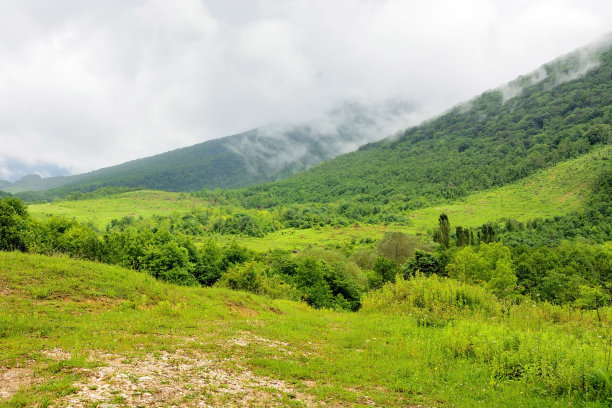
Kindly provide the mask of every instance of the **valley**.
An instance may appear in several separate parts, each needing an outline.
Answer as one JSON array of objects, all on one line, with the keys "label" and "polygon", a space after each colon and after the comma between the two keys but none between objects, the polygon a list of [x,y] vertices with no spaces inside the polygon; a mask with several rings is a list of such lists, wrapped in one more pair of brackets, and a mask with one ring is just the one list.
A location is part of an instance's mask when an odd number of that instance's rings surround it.
[{"label": "valley", "polygon": [[[334,142],[303,127],[280,151],[270,148],[279,140],[258,138],[257,132],[239,136],[242,151],[254,153],[250,162],[227,146],[228,138],[75,177],[72,181],[24,191],[11,190],[0,195],[0,407],[165,407],[169,406],[390,407],[609,407],[612,398],[612,49],[609,41],[558,58],[530,74],[492,90],[427,121],[334,158],[321,153],[322,144]],[[292,149],[298,140],[308,145],[312,155],[287,167],[274,167],[275,155]],[[342,127],[335,136],[347,142],[367,141]]]}]

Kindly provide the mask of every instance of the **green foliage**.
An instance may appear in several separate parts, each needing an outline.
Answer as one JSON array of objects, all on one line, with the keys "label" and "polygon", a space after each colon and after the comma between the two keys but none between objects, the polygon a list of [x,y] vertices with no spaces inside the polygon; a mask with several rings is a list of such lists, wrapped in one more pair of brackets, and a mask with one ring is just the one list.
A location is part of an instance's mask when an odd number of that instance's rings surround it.
[{"label": "green foliage", "polygon": [[491,369],[491,382],[496,384],[508,380],[515,382],[517,386],[527,387],[528,384],[536,385],[540,392],[553,396],[571,395],[577,392],[584,400],[607,401],[612,395],[612,389],[607,368],[594,357],[593,350],[594,344],[581,343],[574,335],[568,335],[551,328],[534,332],[517,330],[496,324],[486,324],[464,320],[457,324],[444,328],[440,340],[449,358],[467,358],[477,363],[488,365]]},{"label": "green foliage", "polygon": [[564,242],[554,248],[544,247],[531,248],[525,246],[513,248],[513,261],[519,285],[524,288],[525,293],[536,299],[544,300],[555,304],[574,303],[580,295],[581,287],[585,285],[594,288],[603,288],[609,297],[612,290],[612,251],[606,247],[594,246],[576,242]]},{"label": "green foliage", "polygon": [[498,296],[503,297],[508,295],[514,291],[517,283],[517,278],[514,272],[510,250],[506,247],[499,243],[493,243],[491,244],[482,244],[477,247],[468,246],[463,248],[457,252],[452,261],[446,267],[449,277],[468,283],[482,283],[487,285],[492,292]]},{"label": "green foliage", "polygon": [[398,265],[396,260],[392,259],[388,259],[384,257],[378,257],[375,261],[373,266],[373,270],[381,277],[382,283],[390,282],[394,282],[396,278],[396,274],[398,273]]},{"label": "green foliage", "polygon": [[599,65],[579,78],[561,83],[557,82],[555,72],[562,69],[563,61],[558,61],[545,66],[551,74],[544,80],[524,87],[521,94],[506,101],[501,91],[489,91],[474,100],[420,126],[406,130],[401,136],[364,146],[357,152],[348,154],[318,165],[305,172],[283,181],[252,187],[242,192],[226,192],[227,196],[237,199],[247,207],[268,207],[281,204],[317,202],[328,203],[346,200],[386,206],[396,202],[403,209],[417,209],[437,202],[463,197],[470,192],[507,184],[562,161],[579,156],[610,142],[612,119],[612,79],[611,75],[612,53],[607,50],[599,54]]},{"label": "green foliage", "polygon": [[266,265],[256,261],[251,261],[243,264],[238,264],[233,266],[217,281],[216,285],[229,288],[235,290],[242,290],[261,295],[265,295],[274,298],[287,298],[291,299],[295,297],[294,290],[291,286],[283,282],[278,275],[272,275]]},{"label": "green foliage", "polygon": [[221,264],[223,257],[223,253],[221,249],[214,241],[208,240],[199,248],[199,259],[194,268],[194,275],[201,284],[208,286],[212,286],[221,276],[224,270]]},{"label": "green foliage", "polygon": [[163,270],[158,273],[158,278],[169,283],[172,283],[183,286],[199,286],[199,283],[192,273],[190,273],[186,268],[177,267],[167,270]]},{"label": "green foliage", "polygon": [[339,264],[331,265],[324,261],[316,258],[307,256],[303,258],[297,263],[294,280],[296,287],[301,293],[301,298],[308,304],[316,308],[328,308],[352,310],[357,310],[360,306],[361,291],[358,284],[353,277],[351,277],[347,270],[343,268]]},{"label": "green foliage", "polygon": [[25,231],[27,227],[27,221],[28,217],[27,210],[24,204],[17,198],[7,197],[9,198],[0,198],[0,250],[25,250],[26,246],[25,239]]},{"label": "green foliage", "polygon": [[405,280],[418,273],[428,276],[435,274],[441,276],[446,274],[446,271],[436,255],[432,253],[419,250],[416,250],[413,259],[408,260],[402,269]]},{"label": "green foliage", "polygon": [[418,238],[399,232],[389,232],[384,235],[382,239],[378,241],[376,247],[379,254],[383,257],[394,260],[400,265],[405,263],[407,259],[414,255],[415,249],[419,242]]},{"label": "green foliage", "polygon": [[188,251],[184,248],[179,246],[176,241],[169,241],[164,243],[160,243],[156,245],[150,243],[144,250],[144,255],[139,260],[141,268],[148,271],[157,278],[166,271],[170,271],[175,269],[182,270],[186,269],[189,265]]},{"label": "green foliage", "polygon": [[597,314],[599,320],[601,320],[599,309],[609,304],[610,302],[610,295],[604,291],[601,287],[593,287],[582,285],[579,290],[579,295],[575,302],[576,306],[582,309],[591,310],[596,310]]},{"label": "green foliage", "polygon": [[447,214],[441,213],[438,219],[438,228],[434,235],[434,241],[439,243],[445,247],[445,248],[449,248],[450,244],[450,224]]},{"label": "green foliage", "polygon": [[388,312],[406,314],[425,311],[435,317],[449,318],[454,315],[466,311],[483,313],[489,316],[496,316],[501,313],[501,309],[497,302],[497,299],[484,288],[433,275],[428,277],[418,274],[407,281],[400,276],[394,283],[390,282],[384,285],[382,289],[365,294],[362,300],[362,309],[366,312]]},{"label": "green foliage", "polygon": [[531,246],[549,246],[558,245],[561,241],[581,237],[593,242],[602,243],[612,239],[612,168],[607,164],[603,171],[596,175],[587,203],[582,211],[546,219],[537,219],[528,221],[524,229],[520,223],[513,222],[521,228],[513,228],[510,222],[510,229],[507,224],[501,239],[510,246],[526,245]]},{"label": "green foliage", "polygon": [[310,305],[316,308],[333,307],[334,298],[325,276],[329,272],[326,264],[315,258],[308,257],[302,260],[298,265],[296,269],[296,280],[297,288],[303,293],[302,298]]}]

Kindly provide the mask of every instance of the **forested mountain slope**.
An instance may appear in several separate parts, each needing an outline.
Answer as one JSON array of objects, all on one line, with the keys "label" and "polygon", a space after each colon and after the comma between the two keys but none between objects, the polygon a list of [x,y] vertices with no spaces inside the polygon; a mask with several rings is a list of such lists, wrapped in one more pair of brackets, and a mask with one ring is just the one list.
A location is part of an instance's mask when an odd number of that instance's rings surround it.
[{"label": "forested mountain slope", "polygon": [[612,49],[609,41],[603,45],[580,50],[545,65],[532,74],[521,77],[504,87],[486,92],[468,103],[456,107],[447,113],[420,126],[409,129],[399,136],[363,146],[359,150],[318,165],[305,172],[283,181],[252,187],[237,194],[245,205],[262,206],[300,202],[329,202],[349,199],[373,203],[401,202],[404,209],[418,208],[494,186],[500,186],[567,159],[576,157],[612,140]]},{"label": "forested mountain slope", "polygon": [[270,125],[239,134],[205,142],[176,150],[79,175],[43,178],[37,175],[26,176],[14,183],[0,181],[0,189],[13,193],[23,191],[39,191],[59,188],[55,195],[61,196],[73,191],[90,191],[104,186],[119,187],[138,187],[170,191],[190,191],[206,188],[237,188],[280,179],[304,170],[317,163],[357,149],[361,145],[373,140],[379,140],[397,128],[415,108],[405,101],[388,101],[377,105],[368,105],[357,103],[344,103],[319,119],[299,125]]}]

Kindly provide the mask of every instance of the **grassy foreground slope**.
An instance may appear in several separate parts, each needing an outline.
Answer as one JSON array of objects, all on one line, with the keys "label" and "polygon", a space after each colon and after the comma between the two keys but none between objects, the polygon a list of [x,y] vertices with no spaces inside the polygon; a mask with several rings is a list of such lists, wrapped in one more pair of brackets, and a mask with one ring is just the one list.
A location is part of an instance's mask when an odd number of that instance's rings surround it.
[{"label": "grassy foreground slope", "polygon": [[[560,406],[606,406],[609,392],[609,309],[599,310],[603,320],[599,323],[592,312],[574,312],[545,306],[517,305],[507,310],[483,289],[431,278],[398,283],[366,298],[362,312],[348,313],[309,309],[306,305],[213,288],[186,288],[163,284],[146,275],[116,267],[55,257],[0,252],[0,406],[58,406],[89,407],[109,403],[118,406],[314,406],[417,406],[421,407]],[[454,293],[462,293],[462,302],[455,300]]]}]

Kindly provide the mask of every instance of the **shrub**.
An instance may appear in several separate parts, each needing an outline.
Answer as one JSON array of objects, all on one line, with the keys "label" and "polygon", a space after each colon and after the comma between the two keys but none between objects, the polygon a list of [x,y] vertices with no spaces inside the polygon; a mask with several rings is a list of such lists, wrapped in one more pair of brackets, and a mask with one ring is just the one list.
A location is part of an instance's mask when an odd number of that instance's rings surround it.
[{"label": "shrub", "polygon": [[479,313],[490,316],[500,315],[501,308],[495,296],[482,287],[458,282],[452,279],[442,278],[435,275],[428,277],[418,274],[412,279],[406,280],[399,275],[395,283],[387,283],[382,289],[365,294],[362,299],[362,308],[366,311],[391,312],[405,314],[412,313],[419,310],[424,310],[432,313],[449,317],[455,314],[467,311]]},{"label": "shrub", "polygon": [[291,286],[281,281],[280,277],[276,276],[270,276],[268,268],[262,263],[255,261],[251,261],[244,264],[233,265],[218,281],[216,285],[236,290],[242,290],[261,295],[265,295],[274,298],[290,298],[295,297],[295,292]]}]

